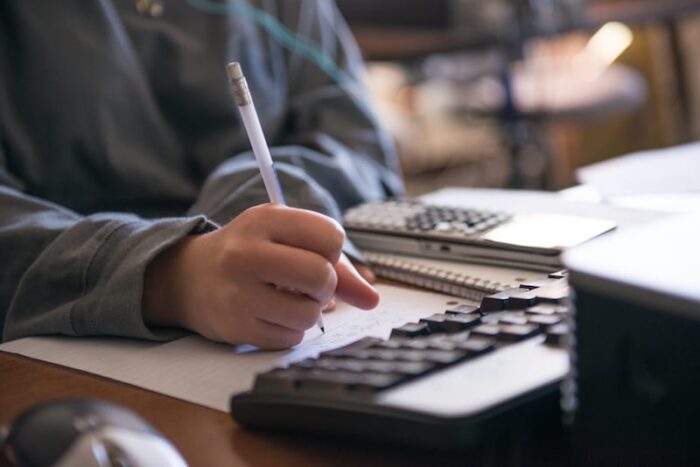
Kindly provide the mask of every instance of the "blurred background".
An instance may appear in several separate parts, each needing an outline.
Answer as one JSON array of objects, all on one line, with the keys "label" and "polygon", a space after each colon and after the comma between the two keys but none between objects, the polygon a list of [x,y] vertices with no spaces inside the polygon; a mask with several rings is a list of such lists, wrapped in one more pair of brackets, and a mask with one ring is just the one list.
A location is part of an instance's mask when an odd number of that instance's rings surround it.
[{"label": "blurred background", "polygon": [[631,152],[675,146],[700,139],[700,0],[338,0],[368,62],[367,82],[385,124],[397,140],[409,195],[414,196],[445,186],[502,187],[559,190],[576,185],[579,168]]}]

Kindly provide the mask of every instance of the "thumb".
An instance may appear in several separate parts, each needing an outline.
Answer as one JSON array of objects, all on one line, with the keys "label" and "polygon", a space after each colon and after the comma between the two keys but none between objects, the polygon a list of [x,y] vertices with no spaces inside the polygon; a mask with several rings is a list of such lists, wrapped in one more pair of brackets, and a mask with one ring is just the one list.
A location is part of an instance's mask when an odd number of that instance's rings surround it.
[{"label": "thumb", "polygon": [[380,297],[376,289],[365,280],[358,272],[347,257],[343,253],[335,266],[338,280],[336,291],[336,296],[350,304],[359,308],[366,309],[371,309],[377,306]]}]

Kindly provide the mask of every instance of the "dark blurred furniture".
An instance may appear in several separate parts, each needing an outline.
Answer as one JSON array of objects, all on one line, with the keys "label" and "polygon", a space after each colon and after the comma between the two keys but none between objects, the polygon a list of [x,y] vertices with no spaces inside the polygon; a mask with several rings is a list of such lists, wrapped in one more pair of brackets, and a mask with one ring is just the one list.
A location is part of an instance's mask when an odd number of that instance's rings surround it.
[{"label": "dark blurred furniture", "polygon": [[[587,0],[551,3],[561,6],[550,15],[535,8],[538,3],[526,0],[505,0],[500,2],[501,8],[492,8],[497,1],[484,2],[469,0],[434,0],[429,2],[418,0],[384,0],[380,2],[367,0],[336,0],[350,24],[366,57],[371,60],[396,60],[412,65],[432,54],[471,50],[497,49],[503,55],[505,64],[521,58],[523,45],[527,39],[538,36],[554,35],[574,30],[594,30],[608,21],[620,21],[633,25],[649,23],[661,23],[668,29],[670,41],[670,51],[679,99],[681,142],[690,140],[692,116],[689,101],[690,94],[686,80],[686,66],[680,48],[677,19],[700,9],[700,0]],[[551,165],[548,145],[536,127],[543,117],[551,120],[562,118],[560,113],[533,112],[517,107],[513,89],[513,78],[507,64],[502,69],[495,72],[500,78],[505,98],[502,108],[493,115],[502,121],[506,144],[509,148],[511,162],[509,186],[515,188],[545,188],[549,186],[550,175],[546,169]],[[579,109],[565,109],[565,114],[581,113]],[[621,94],[629,87],[622,83]]]},{"label": "dark blurred furniture", "polygon": [[[366,58],[370,60],[408,60],[417,59],[429,54],[467,49],[510,45],[510,32],[505,30],[511,24],[504,24],[502,29],[489,28],[477,21],[472,24],[458,24],[451,16],[450,5],[455,2],[443,0],[420,1],[384,0],[380,1],[362,0],[336,0],[354,32]],[[673,21],[677,18],[700,10],[700,0],[589,0],[583,17],[559,32],[575,28],[592,30],[609,21],[620,21],[632,25]]]}]

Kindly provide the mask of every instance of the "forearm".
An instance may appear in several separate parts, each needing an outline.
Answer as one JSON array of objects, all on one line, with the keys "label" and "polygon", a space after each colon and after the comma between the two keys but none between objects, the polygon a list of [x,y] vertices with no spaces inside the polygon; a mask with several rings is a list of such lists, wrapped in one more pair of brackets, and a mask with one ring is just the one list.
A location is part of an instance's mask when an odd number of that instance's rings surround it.
[{"label": "forearm", "polygon": [[10,189],[0,187],[0,246],[4,266],[0,279],[0,309],[4,310],[2,336],[4,340],[39,334],[92,335],[116,335],[156,339],[169,338],[171,334],[151,330],[144,324],[141,314],[143,280],[146,266],[159,252],[191,233],[213,228],[203,217],[179,218],[150,221],[129,215],[113,214],[82,216],[57,206]]}]

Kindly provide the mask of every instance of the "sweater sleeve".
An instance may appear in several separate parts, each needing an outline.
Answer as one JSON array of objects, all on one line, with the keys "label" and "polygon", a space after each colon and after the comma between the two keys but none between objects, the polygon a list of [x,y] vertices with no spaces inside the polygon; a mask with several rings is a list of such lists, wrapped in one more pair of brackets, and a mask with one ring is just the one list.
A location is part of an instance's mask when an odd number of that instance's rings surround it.
[{"label": "sweater sleeve", "polygon": [[26,195],[14,188],[0,185],[0,265],[0,330],[4,341],[32,335],[58,334],[78,336],[97,335],[114,335],[165,341],[181,334],[179,330],[151,329],[143,323],[141,306],[144,271],[149,262],[161,251],[185,236],[214,229],[215,225],[202,216],[147,220],[131,215],[110,213],[82,216],[54,204]]},{"label": "sweater sleeve", "polygon": [[[353,37],[333,1],[278,1],[274,14],[289,31],[317,45],[335,73],[324,71],[306,55],[288,49],[280,50],[271,57],[284,57],[284,64],[270,68],[284,68],[284,75],[288,81],[285,123],[278,132],[267,136],[286,200],[290,206],[318,211],[340,220],[342,211],[359,203],[401,195],[403,188],[393,143],[380,125],[362,83],[364,65]],[[207,214],[218,223],[226,223],[248,207],[268,201],[253,155],[249,151],[231,156],[209,175],[190,214]],[[360,255],[350,243],[346,242],[345,252],[357,259]],[[248,76],[248,81],[257,82],[257,76]],[[279,49],[282,45],[271,40]]]}]

